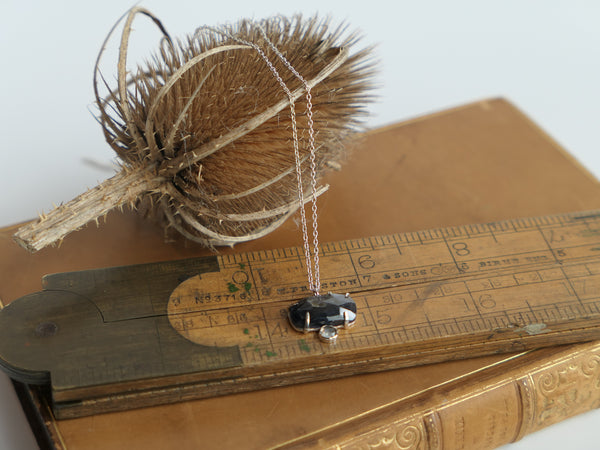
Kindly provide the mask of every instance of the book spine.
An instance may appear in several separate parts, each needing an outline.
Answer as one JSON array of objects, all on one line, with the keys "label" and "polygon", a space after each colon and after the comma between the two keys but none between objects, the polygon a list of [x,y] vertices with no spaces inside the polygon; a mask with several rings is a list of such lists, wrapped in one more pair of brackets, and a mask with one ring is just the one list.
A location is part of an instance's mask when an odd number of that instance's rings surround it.
[{"label": "book spine", "polygon": [[444,384],[361,415],[350,421],[319,432],[293,443],[289,447],[312,447],[342,449],[361,449],[386,448],[430,450],[491,449],[516,441],[528,434],[568,418],[600,406],[600,341],[554,349],[538,350],[514,359],[508,372],[505,365],[497,365]]}]

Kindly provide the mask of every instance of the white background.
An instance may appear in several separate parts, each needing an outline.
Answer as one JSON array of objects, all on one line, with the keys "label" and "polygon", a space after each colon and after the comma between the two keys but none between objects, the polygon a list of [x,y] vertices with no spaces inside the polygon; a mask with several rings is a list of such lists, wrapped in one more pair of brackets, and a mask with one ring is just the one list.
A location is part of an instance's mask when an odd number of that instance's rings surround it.
[{"label": "white background", "polygon": [[[140,3],[158,15],[173,36],[180,36],[202,25],[236,21],[242,17],[260,18],[278,13],[331,14],[335,21],[346,20],[365,34],[364,44],[378,44],[377,55],[380,60],[380,100],[372,107],[371,128],[492,96],[504,96],[516,104],[586,165],[596,176],[600,176],[600,134],[598,125],[600,114],[600,2],[592,0],[415,1],[304,1],[296,5],[279,1],[212,1],[148,0]],[[2,0],[0,7],[0,207],[0,227],[28,219],[60,202],[66,201],[111,175],[88,161],[110,165],[113,156],[93,117],[91,77],[95,57],[109,28],[131,4],[115,0],[82,1]],[[594,426],[600,426],[600,411],[592,412],[527,437],[509,449],[598,448]],[[0,376],[0,449],[27,449],[36,447],[7,380]],[[141,55],[154,48],[158,34],[144,19],[136,21],[135,43]]]}]

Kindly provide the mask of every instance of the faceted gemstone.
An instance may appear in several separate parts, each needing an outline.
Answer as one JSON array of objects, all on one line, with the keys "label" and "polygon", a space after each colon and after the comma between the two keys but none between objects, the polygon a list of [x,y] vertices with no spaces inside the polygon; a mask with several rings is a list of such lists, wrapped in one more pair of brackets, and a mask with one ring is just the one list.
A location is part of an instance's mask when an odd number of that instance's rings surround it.
[{"label": "faceted gemstone", "polygon": [[355,322],[357,309],[355,302],[348,296],[330,293],[325,295],[312,296],[304,299],[290,306],[288,312],[290,322],[294,329],[301,331],[317,331],[322,327],[327,325],[335,327],[351,326]]}]

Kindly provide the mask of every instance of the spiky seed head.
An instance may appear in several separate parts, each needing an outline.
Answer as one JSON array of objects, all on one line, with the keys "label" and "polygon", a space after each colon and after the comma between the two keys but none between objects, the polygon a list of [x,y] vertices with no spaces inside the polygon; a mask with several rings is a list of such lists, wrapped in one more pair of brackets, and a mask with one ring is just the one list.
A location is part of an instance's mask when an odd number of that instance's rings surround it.
[{"label": "spiky seed head", "polygon": [[[314,17],[305,19],[298,15],[290,19],[278,16],[257,22],[242,20],[235,24],[218,28],[202,28],[184,39],[176,41],[170,38],[158,20],[151,16],[166,35],[152,59],[129,76],[120,58],[118,85],[103,99],[98,94],[99,79],[95,79],[100,118],[107,141],[120,158],[124,171],[143,171],[164,177],[164,182],[156,189],[143,195],[139,202],[149,205],[171,226],[188,238],[210,245],[230,244],[257,237],[275,228],[299,207],[292,137],[292,127],[289,100],[274,74],[256,49],[241,42],[255,43],[275,68],[290,91],[299,93],[295,106],[300,151],[306,190],[310,189],[308,173],[308,125],[303,84],[284,64],[268,44],[262,31],[304,79],[319,81],[311,88],[317,151],[316,155],[317,177],[341,160],[347,136],[358,130],[366,114],[366,107],[371,99],[371,82],[374,69],[370,48],[348,53],[358,42],[357,33],[347,32],[344,25],[331,29],[330,22]],[[131,21],[136,14],[151,14],[138,8],[130,12],[123,33],[121,55],[126,54]],[[334,71],[320,81],[319,77],[337,61]]]}]

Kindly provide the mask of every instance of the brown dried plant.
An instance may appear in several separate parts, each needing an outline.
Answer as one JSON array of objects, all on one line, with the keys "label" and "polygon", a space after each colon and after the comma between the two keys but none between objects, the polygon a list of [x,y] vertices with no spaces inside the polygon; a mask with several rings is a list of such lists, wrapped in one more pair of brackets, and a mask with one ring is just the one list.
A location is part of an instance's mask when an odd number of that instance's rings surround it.
[{"label": "brown dried plant", "polygon": [[[137,7],[125,14],[119,53],[117,87],[110,87],[97,69],[104,50],[99,53],[94,76],[94,89],[101,123],[107,141],[119,158],[121,170],[103,183],[18,230],[14,240],[32,252],[61,240],[69,233],[123,205],[152,210],[167,226],[175,229],[187,238],[210,246],[229,245],[263,236],[276,228],[299,208],[289,106],[295,107],[303,175],[308,180],[308,127],[306,111],[305,87],[286,67],[266,42],[265,35],[306,80],[311,89],[317,145],[316,160],[318,176],[343,156],[344,140],[359,128],[369,102],[373,65],[370,49],[363,49],[351,55],[349,51],[358,41],[356,33],[347,33],[344,26],[329,30],[329,22],[313,17],[308,19],[275,17],[256,22],[243,20],[232,26],[199,29],[185,40],[173,41],[157,18],[147,10]],[[131,75],[126,70],[128,46],[133,19],[140,14],[150,17],[165,36],[152,60]],[[291,92],[292,102],[256,48],[262,50]],[[310,183],[305,182],[306,200],[311,198]],[[116,24],[107,36],[103,49],[116,30]],[[104,99],[99,93],[102,86],[109,90]],[[321,186],[314,194],[319,195],[327,188]]]}]

